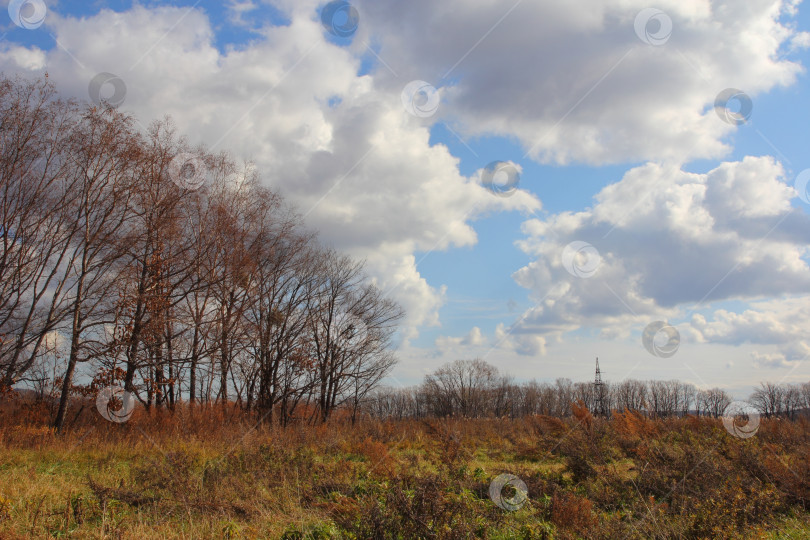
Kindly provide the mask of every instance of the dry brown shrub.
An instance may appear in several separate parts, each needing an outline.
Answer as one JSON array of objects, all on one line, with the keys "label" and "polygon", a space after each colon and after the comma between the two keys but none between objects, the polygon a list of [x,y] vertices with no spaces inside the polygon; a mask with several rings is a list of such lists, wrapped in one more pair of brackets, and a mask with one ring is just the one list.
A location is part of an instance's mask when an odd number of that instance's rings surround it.
[{"label": "dry brown shrub", "polygon": [[762,462],[764,468],[768,476],[784,495],[788,503],[797,504],[805,508],[810,508],[810,449],[804,448],[799,454],[786,456],[778,453],[779,449],[771,447],[766,453]]},{"label": "dry brown shrub", "polygon": [[587,499],[568,492],[558,492],[553,495],[551,505],[551,519],[553,523],[559,527],[572,530],[580,534],[585,535],[595,527],[597,523],[597,519],[593,511],[593,503]]},{"label": "dry brown shrub", "polygon": [[647,418],[637,411],[632,410],[628,410],[624,412],[617,411],[613,413],[611,423],[617,434],[624,437],[631,438],[649,437],[659,434],[659,428],[655,421]]},{"label": "dry brown shrub", "polygon": [[392,462],[387,446],[382,442],[373,440],[371,437],[368,437],[356,445],[355,450],[358,454],[365,456],[373,466],[378,469],[388,469]]},{"label": "dry brown shrub", "polygon": [[5,428],[0,433],[0,437],[6,447],[23,448],[30,448],[39,447],[52,444],[56,439],[56,435],[54,429],[46,425],[18,425]]},{"label": "dry brown shrub", "polygon": [[592,415],[585,404],[581,400],[575,403],[572,403],[572,413],[578,423],[582,424],[587,430],[590,430],[592,426],[594,417]]},{"label": "dry brown shrub", "polygon": [[550,435],[556,437],[561,435],[567,430],[567,426],[561,419],[554,417],[543,415],[535,415],[526,419],[531,425],[536,433],[540,435]]}]

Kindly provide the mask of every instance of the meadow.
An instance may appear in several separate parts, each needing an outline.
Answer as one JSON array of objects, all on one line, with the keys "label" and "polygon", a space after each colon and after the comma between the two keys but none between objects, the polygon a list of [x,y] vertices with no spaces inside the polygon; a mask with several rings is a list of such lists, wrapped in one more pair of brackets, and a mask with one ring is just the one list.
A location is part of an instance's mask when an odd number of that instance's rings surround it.
[{"label": "meadow", "polygon": [[[574,407],[574,416],[564,419],[536,415],[520,419],[437,419],[386,421],[362,419],[354,424],[339,415],[323,425],[294,424],[284,427],[263,425],[237,408],[178,406],[174,412],[137,410],[129,422],[119,424],[103,421],[89,401],[62,436],[46,424],[47,412],[32,405],[2,409],[0,433],[0,538],[279,538],[283,539],[368,538],[528,538],[807,538],[810,534],[810,420],[763,419],[755,436],[743,440],[729,435],[719,419],[697,417],[650,419],[634,412],[614,413],[610,419],[592,417],[585,408]],[[501,494],[514,505],[497,505],[489,487],[500,474],[513,474],[525,484],[525,494],[507,486]]]}]

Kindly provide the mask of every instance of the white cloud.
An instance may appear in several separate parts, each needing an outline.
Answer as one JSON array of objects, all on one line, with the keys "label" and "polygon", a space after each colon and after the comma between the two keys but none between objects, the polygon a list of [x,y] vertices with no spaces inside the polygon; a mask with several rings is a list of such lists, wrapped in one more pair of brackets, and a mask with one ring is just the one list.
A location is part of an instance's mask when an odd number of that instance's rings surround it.
[{"label": "white cloud", "polygon": [[0,62],[5,66],[13,66],[12,70],[16,69],[30,71],[44,70],[46,63],[46,55],[44,51],[36,48],[28,48],[17,46],[10,46],[0,51]]},{"label": "white cloud", "polygon": [[769,354],[764,354],[754,350],[751,354],[754,367],[759,368],[769,368],[773,369],[782,368],[793,367],[795,363],[787,360],[784,354],[779,353]]},{"label": "white cloud", "polygon": [[547,337],[531,331],[524,324],[522,319],[519,323],[508,329],[503,323],[497,325],[495,333],[496,347],[503,351],[515,352],[521,355],[528,356],[544,356],[546,353]]},{"label": "white cloud", "polygon": [[[684,308],[699,309],[713,302],[735,299],[752,300],[788,294],[805,298],[810,292],[810,269],[803,258],[810,252],[810,217],[790,207],[795,191],[782,182],[783,170],[772,158],[747,158],[740,162],[724,163],[706,174],[687,173],[674,166],[648,164],[629,170],[619,182],[609,185],[596,195],[594,206],[578,213],[565,213],[525,222],[523,229],[527,236],[517,246],[537,259],[513,274],[517,283],[530,290],[537,305],[526,313],[513,332],[555,337],[583,326],[601,329],[603,337],[625,337],[641,323],[677,318]],[[779,306],[769,316],[762,305],[740,315],[718,309],[711,325],[696,314],[689,329],[698,339],[736,343],[762,338],[762,342],[782,344],[798,338],[798,325],[789,333],[775,325],[785,323],[788,312],[785,305]],[[575,241],[589,242],[599,253],[600,263],[591,277],[575,277],[565,267],[563,256],[566,246]],[[806,309],[798,320],[807,320]]]},{"label": "white cloud", "polygon": [[749,308],[737,313],[723,309],[714,310],[710,321],[700,314],[693,315],[691,323],[695,338],[701,342],[738,345],[749,344],[754,348],[750,353],[755,367],[767,367],[772,368],[793,367],[810,358],[810,346],[806,330],[810,322],[810,307],[807,296],[751,302]]},{"label": "white cloud", "polygon": [[650,4],[646,0],[513,2],[446,0],[438,10],[433,1],[389,2],[357,0],[362,19],[361,38],[380,42],[379,55],[396,71],[398,78],[382,69],[377,79],[390,88],[401,88],[405,80],[422,79],[441,89],[442,103],[438,114],[455,124],[464,137],[493,134],[517,137],[533,158],[546,162],[617,163],[644,160],[686,161],[696,157],[722,157],[730,148],[721,140],[734,128],[720,120],[712,109],[716,95],[728,87],[739,88],[754,98],[776,86],[791,84],[803,68],[783,56],[783,45],[801,46],[805,39],[782,16],[790,13],[795,1],[749,0],[742,10],[737,0],[705,1],[664,0],[655,4],[672,20],[673,30],[666,44],[656,47],[642,42],[634,32],[635,16]]},{"label": "white cloud", "polygon": [[798,32],[791,38],[790,47],[790,51],[796,51],[801,50],[810,47],[810,33],[806,32]]},{"label": "white cloud", "polygon": [[458,337],[440,336],[435,340],[435,344],[438,350],[443,353],[460,353],[459,349],[463,347],[480,347],[486,344],[487,341],[479,327],[473,327],[468,334],[462,337]]},{"label": "white cloud", "polygon": [[253,24],[244,17],[255,11],[258,7],[256,3],[250,0],[228,0],[227,8],[229,13],[229,18],[232,24],[244,27],[251,27]]},{"label": "white cloud", "polygon": [[692,317],[691,325],[698,331],[703,341],[730,344],[746,342],[756,344],[778,343],[801,340],[807,336],[806,328],[810,320],[810,309],[804,296],[795,298],[754,302],[750,303],[750,308],[738,313],[722,309],[714,310],[711,321],[707,321],[704,316],[697,314]]}]

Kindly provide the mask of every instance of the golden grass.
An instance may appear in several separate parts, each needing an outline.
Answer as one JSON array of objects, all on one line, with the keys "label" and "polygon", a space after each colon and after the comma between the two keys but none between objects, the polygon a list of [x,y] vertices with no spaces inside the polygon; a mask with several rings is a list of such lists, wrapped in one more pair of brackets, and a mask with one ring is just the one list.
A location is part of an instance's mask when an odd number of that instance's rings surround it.
[{"label": "golden grass", "polygon": [[[754,440],[742,441],[729,437],[718,421],[699,419],[657,421],[622,416],[610,422],[595,418],[586,426],[573,420],[524,419],[363,421],[354,426],[338,421],[325,425],[266,426],[234,409],[215,407],[148,415],[142,411],[125,424],[111,424],[90,414],[81,416],[62,437],[39,423],[18,423],[6,410],[0,417],[0,538],[345,538],[386,537],[574,538],[581,534],[592,538],[669,536],[774,538],[780,528],[809,534],[808,513],[800,502],[810,488],[800,466],[810,447],[808,423],[764,423]],[[530,502],[515,513],[499,509],[488,497],[489,482],[500,473],[515,473],[528,485]]]}]

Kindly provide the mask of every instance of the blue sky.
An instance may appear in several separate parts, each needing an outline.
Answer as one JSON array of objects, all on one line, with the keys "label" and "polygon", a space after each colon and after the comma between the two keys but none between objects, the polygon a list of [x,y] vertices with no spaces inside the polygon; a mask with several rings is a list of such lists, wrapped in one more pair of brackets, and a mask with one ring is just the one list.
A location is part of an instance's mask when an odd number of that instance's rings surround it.
[{"label": "blue sky", "polygon": [[[265,181],[294,202],[327,242],[368,261],[369,275],[408,310],[392,384],[413,384],[442,362],[479,356],[521,379],[590,378],[597,354],[609,378],[683,378],[701,387],[720,386],[743,397],[758,380],[794,382],[809,379],[810,268],[808,264],[809,206],[792,187],[797,174],[808,167],[810,16],[806,7],[792,0],[659,2],[471,1],[355,2],[341,4],[304,0],[200,2],[46,2],[45,23],[26,29],[6,18],[0,56],[3,71],[37,77],[47,72],[63,93],[88,100],[87,86],[96,73],[113,73],[127,84],[122,107],[145,124],[168,113],[191,139],[255,162]],[[680,334],[679,350],[671,358],[656,357],[642,345],[642,330],[657,320],[668,321]],[[739,88],[753,103],[752,115],[741,125],[725,124],[713,110],[715,97],[726,88]],[[519,190],[504,198],[481,187],[482,170],[496,160],[520,168]],[[421,115],[402,100],[410,80],[435,87],[436,109]],[[594,275],[577,275],[565,266],[588,264],[588,260],[566,258],[567,247],[585,241],[599,254]],[[324,7],[335,10],[338,31],[352,12],[359,23],[341,34],[321,21]]]}]

